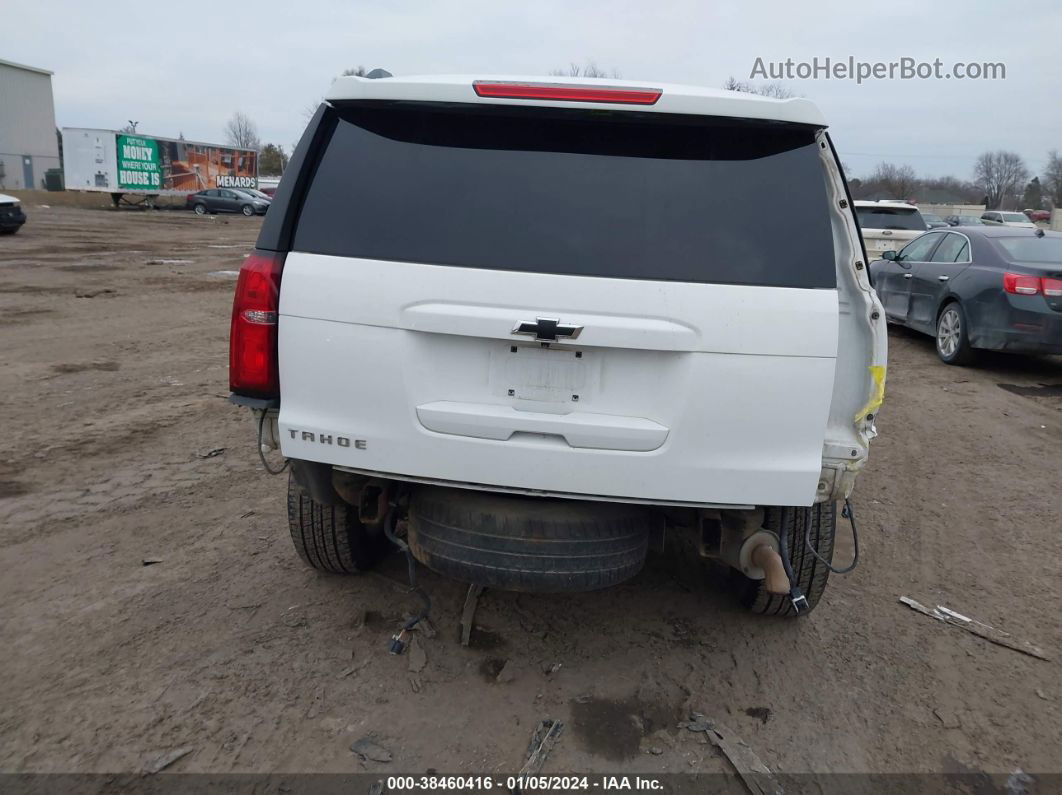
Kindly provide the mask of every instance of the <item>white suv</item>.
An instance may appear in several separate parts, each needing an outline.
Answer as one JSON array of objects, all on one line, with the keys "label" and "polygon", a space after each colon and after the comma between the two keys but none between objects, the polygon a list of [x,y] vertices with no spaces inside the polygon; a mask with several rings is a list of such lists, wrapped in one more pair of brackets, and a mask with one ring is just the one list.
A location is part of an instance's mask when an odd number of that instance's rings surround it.
[{"label": "white suv", "polygon": [[886,251],[898,251],[909,242],[927,231],[928,227],[917,207],[905,202],[883,200],[881,201],[856,201],[855,206],[864,244],[868,257],[871,261],[881,259]]},{"label": "white suv", "polygon": [[[820,112],[806,99],[779,100],[689,86],[531,78],[418,77],[374,79],[338,78],[304,134],[239,278],[232,320],[230,376],[235,401],[253,408],[262,449],[278,448],[291,463],[289,515],[294,544],[307,564],[342,573],[367,567],[393,540],[433,570],[474,584],[525,591],[577,591],[610,586],[638,573],[653,529],[694,541],[692,549],[736,568],[741,596],[755,611],[793,615],[813,606],[824,588],[833,546],[837,502],[846,498],[867,456],[885,378],[886,332],[881,307],[870,285],[851,202]],[[787,196],[787,212],[767,226],[748,211],[766,196]]]},{"label": "white suv", "polygon": [[1030,228],[1034,229],[1038,228],[1034,222],[1026,215],[1020,212],[989,211],[983,213],[981,217],[982,223],[986,224],[1008,226],[1022,228]]}]

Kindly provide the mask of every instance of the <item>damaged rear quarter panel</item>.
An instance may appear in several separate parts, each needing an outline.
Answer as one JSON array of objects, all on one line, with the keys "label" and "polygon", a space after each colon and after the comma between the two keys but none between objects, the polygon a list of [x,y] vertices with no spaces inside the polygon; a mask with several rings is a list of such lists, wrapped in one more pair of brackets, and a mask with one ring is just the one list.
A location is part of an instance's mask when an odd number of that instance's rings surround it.
[{"label": "damaged rear quarter panel", "polygon": [[882,305],[870,284],[866,255],[855,218],[850,196],[828,135],[823,130],[818,137],[831,206],[831,222],[836,256],[839,310],[838,353],[832,400],[823,449],[823,470],[816,496],[817,502],[842,499],[850,494],[856,476],[867,460],[870,440],[876,436],[875,419],[884,399],[887,352],[887,330]]}]

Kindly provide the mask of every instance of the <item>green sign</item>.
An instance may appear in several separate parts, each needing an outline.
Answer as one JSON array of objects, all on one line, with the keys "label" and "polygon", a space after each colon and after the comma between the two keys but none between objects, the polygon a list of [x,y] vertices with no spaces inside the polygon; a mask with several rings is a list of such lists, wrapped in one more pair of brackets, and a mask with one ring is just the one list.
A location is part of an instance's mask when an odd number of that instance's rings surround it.
[{"label": "green sign", "polygon": [[162,178],[161,167],[157,142],[153,139],[121,134],[116,136],[117,147],[118,189],[160,189]]}]

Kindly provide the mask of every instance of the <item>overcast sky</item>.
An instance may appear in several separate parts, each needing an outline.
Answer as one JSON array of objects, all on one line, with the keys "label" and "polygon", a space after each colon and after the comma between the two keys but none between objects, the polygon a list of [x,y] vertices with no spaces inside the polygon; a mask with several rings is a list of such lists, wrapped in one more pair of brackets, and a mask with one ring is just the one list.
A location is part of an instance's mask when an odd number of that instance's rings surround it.
[{"label": "overcast sky", "polygon": [[822,58],[891,61],[906,56],[925,61],[1006,63],[1006,80],[898,80],[886,81],[790,80],[788,88],[819,103],[852,176],[866,175],[881,160],[908,163],[922,175],[970,177],[975,156],[987,149],[1006,148],[1023,155],[1034,174],[1043,167],[1048,149],[1062,149],[1062,3],[1008,4],[1000,0],[845,2],[794,3],[614,0],[512,2],[473,0],[458,3],[337,0],[256,0],[252,2],[84,2],[80,0],[0,0],[7,34],[0,58],[53,70],[57,125],[116,128],[135,118],[142,133],[222,142],[224,122],[238,108],[257,122],[262,140],[290,147],[301,134],[307,106],[317,101],[337,74],[351,66],[383,67],[395,74],[542,74],[572,62],[591,61],[628,79],[720,86],[730,75],[746,80],[758,56],[768,61]]}]

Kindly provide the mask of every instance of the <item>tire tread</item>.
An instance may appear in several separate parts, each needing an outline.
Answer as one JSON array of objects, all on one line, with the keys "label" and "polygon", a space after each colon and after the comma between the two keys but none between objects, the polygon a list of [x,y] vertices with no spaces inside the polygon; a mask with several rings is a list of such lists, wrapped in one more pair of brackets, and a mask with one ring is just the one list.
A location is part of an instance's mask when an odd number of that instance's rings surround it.
[{"label": "tire tread", "polygon": [[290,532],[297,554],[311,568],[328,573],[341,574],[354,574],[372,567],[386,551],[389,545],[382,533],[372,534],[361,524],[354,509],[347,505],[326,505],[315,502],[305,490],[290,475],[288,486],[287,506]]},{"label": "tire tread", "polygon": [[566,592],[597,590],[622,582],[639,572],[647,555],[649,512],[637,507],[539,498],[517,498],[426,487],[415,494],[410,507],[409,542],[415,557],[431,569],[459,580],[513,591]]},{"label": "tire tread", "polygon": [[784,526],[787,530],[790,560],[797,583],[808,602],[809,609],[798,614],[787,596],[768,594],[762,581],[752,580],[737,573],[741,600],[753,613],[784,617],[803,616],[812,611],[819,602],[825,590],[830,572],[828,567],[808,550],[805,543],[805,529],[809,529],[809,541],[824,560],[832,563],[836,525],[836,504],[822,503],[809,507],[768,507],[765,513],[764,528],[779,533]]}]

